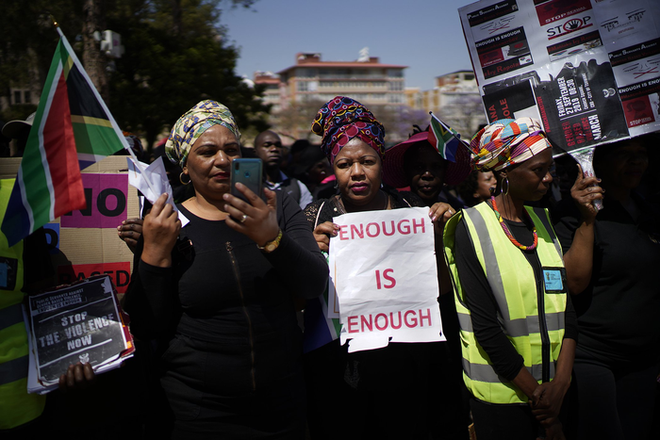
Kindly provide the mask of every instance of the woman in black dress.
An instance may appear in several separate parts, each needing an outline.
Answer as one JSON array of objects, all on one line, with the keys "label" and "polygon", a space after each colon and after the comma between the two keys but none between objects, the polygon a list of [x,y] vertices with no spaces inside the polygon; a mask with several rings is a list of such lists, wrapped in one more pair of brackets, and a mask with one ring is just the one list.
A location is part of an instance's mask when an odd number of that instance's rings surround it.
[{"label": "woman in black dress", "polygon": [[166,147],[168,156],[182,166],[181,181],[193,185],[196,195],[179,205],[179,210],[191,221],[183,228],[165,194],[160,197],[144,220],[142,249],[138,250],[129,302],[142,304],[131,315],[133,323],[164,342],[165,348],[157,363],[161,384],[174,419],[173,438],[265,438],[304,439],[305,405],[301,363],[301,333],[297,325],[294,304],[294,297],[313,297],[321,293],[327,282],[327,267],[302,213],[296,203],[278,193],[264,189],[265,201],[241,184],[235,184],[249,202],[230,195],[230,167],[234,158],[240,157],[239,133],[232,115],[226,107],[214,101],[202,101],[181,117],[174,126]]},{"label": "woman in black dress", "polygon": [[[592,186],[593,180],[579,177],[571,192],[580,195],[580,200],[571,211],[556,214],[561,219],[555,227],[565,252],[566,271],[578,318],[579,338],[576,351],[573,388],[576,392],[578,407],[574,412],[578,430],[576,438],[621,439],[648,439],[660,364],[660,326],[657,319],[660,314],[660,291],[657,274],[660,263],[660,208],[637,190],[649,165],[649,150],[657,147],[657,133],[645,136],[597,146],[594,155],[594,170],[601,181],[599,186]],[[591,202],[603,198],[603,209],[598,212]]]},{"label": "woman in black dress", "polygon": [[[429,439],[431,411],[434,395],[430,386],[432,376],[440,373],[432,370],[432,351],[439,348],[437,343],[390,343],[386,348],[350,353],[336,340],[313,340],[317,330],[325,330],[329,319],[323,313],[322,297],[308,302],[305,310],[306,372],[309,400],[309,426],[312,439],[359,439],[368,438],[391,439]],[[421,199],[412,193],[401,193],[382,185],[384,142],[384,128],[367,108],[351,98],[338,96],[324,105],[319,111],[311,130],[323,138],[321,146],[332,166],[337,179],[339,195],[313,202],[305,210],[319,247],[326,253],[338,229],[332,219],[346,213],[395,209],[424,205]],[[447,204],[437,203],[428,211],[438,231],[455,211]],[[335,319],[334,330],[339,335],[338,324]]]}]

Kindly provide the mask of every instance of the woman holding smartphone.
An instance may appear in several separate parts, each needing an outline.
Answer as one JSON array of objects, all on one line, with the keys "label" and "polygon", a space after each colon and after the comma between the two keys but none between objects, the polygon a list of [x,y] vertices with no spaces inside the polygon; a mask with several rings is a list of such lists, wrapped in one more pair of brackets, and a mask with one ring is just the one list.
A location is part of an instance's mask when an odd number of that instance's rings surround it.
[{"label": "woman holding smartphone", "polygon": [[240,156],[240,133],[231,112],[222,104],[208,100],[197,104],[177,121],[166,144],[167,156],[182,166],[181,181],[194,187],[195,196],[179,205],[179,210],[191,221],[183,228],[165,194],[160,197],[144,220],[142,243],[138,247],[132,283],[126,299],[134,330],[148,338],[157,338],[164,345],[158,360],[160,383],[173,414],[173,438],[304,438],[305,410],[301,362],[301,334],[296,321],[293,297],[318,296],[327,282],[327,267],[303,215],[296,203],[264,188],[265,201],[241,183],[234,185],[247,201],[231,195],[230,174],[232,161]]}]

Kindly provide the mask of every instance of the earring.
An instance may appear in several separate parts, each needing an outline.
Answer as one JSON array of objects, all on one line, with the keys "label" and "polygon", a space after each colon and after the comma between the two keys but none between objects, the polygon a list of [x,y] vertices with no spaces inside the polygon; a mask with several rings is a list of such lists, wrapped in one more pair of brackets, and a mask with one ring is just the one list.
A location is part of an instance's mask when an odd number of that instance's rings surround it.
[{"label": "earring", "polygon": [[[505,177],[502,181],[500,187],[500,193],[501,195],[503,191],[505,195],[508,195],[509,191],[509,184],[508,177]],[[504,185],[506,182],[506,190],[504,190]]]},{"label": "earring", "polygon": [[[179,178],[180,182],[184,185],[187,185],[191,183],[190,177],[188,175],[183,172],[181,172]],[[188,180],[186,181],[184,181],[184,176],[187,176]]]}]

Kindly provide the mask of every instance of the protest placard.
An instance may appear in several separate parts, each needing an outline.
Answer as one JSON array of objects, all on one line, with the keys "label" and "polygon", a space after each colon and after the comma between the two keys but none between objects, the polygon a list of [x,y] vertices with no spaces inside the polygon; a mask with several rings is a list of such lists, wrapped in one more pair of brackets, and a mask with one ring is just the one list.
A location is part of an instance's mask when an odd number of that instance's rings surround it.
[{"label": "protest placard", "polygon": [[628,138],[660,130],[660,2],[652,0],[483,0],[459,9],[459,14],[489,121],[527,116],[539,120],[552,143],[567,152],[581,150],[618,139]]},{"label": "protest placard", "polygon": [[122,313],[118,305],[115,289],[108,275],[90,278],[74,284],[36,295],[29,296],[26,325],[30,341],[30,369],[36,372],[37,384],[32,384],[29,390],[37,392],[48,391],[58,383],[60,375],[67,370],[68,366],[78,362],[89,363],[97,373],[119,366],[118,361],[132,355],[134,349],[132,339],[122,318]]},{"label": "protest placard", "polygon": [[[332,239],[330,247],[330,272],[339,307],[339,314],[342,327],[340,337],[342,345],[349,341],[349,352],[385,347],[390,342],[426,342],[446,340],[443,333],[438,300],[439,287],[434,248],[434,229],[426,208],[405,208],[398,209],[345,214],[333,220],[340,228],[337,236]],[[328,304],[334,304],[334,299],[328,297]]]},{"label": "protest placard", "polygon": [[[121,298],[127,289],[132,271],[133,254],[123,241],[117,236],[117,227],[126,219],[139,216],[138,192],[129,185],[126,156],[109,156],[82,171],[82,179],[87,205],[86,209],[73,211],[44,226],[56,274],[58,284],[68,284],[78,280],[101,274],[109,275]],[[7,178],[15,178],[21,158],[8,158],[0,161],[0,176]]]}]

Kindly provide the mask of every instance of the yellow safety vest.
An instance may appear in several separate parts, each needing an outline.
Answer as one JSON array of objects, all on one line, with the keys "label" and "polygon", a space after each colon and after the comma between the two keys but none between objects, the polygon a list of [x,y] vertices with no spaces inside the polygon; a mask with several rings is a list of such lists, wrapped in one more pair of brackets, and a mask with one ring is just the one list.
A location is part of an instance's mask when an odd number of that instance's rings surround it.
[{"label": "yellow safety vest", "polygon": [[[15,279],[15,284],[11,290],[0,289],[0,429],[9,429],[20,426],[38,417],[43,411],[45,403],[45,396],[27,393],[28,351],[28,341],[21,306],[24,296],[22,290],[24,281],[23,268],[23,241],[9,248],[5,235],[0,231],[0,258],[6,269],[6,259],[10,259],[16,262]],[[15,179],[1,179],[0,184],[0,211],[3,219]]]},{"label": "yellow safety vest", "polygon": [[[506,336],[523,358],[525,367],[539,383],[553,379],[565,329],[565,314],[567,298],[562,251],[545,209],[526,207],[536,227],[538,236],[537,254],[549,284],[542,280],[537,280],[532,267],[521,250],[513,245],[502,229],[491,207],[484,202],[455,216],[447,223],[444,233],[444,249],[454,288],[456,306],[459,320],[465,382],[474,397],[483,401],[497,404],[528,403],[528,398],[521,390],[495,372],[486,353],[476,340],[473,330],[470,311],[467,306],[455,263],[454,233],[460,218],[464,220],[475,252],[494,295],[498,309],[498,319]],[[560,274],[562,279],[553,281],[553,277]]]}]

